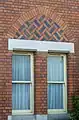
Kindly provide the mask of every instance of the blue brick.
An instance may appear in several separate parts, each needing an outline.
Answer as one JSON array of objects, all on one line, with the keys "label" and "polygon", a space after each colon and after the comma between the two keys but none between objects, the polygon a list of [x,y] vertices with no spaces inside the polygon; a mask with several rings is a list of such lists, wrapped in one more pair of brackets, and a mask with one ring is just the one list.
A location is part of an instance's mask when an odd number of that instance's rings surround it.
[{"label": "blue brick", "polygon": [[47,27],[50,28],[52,26],[48,23],[49,22],[45,20],[44,22]]},{"label": "blue brick", "polygon": [[38,21],[38,20],[35,19],[34,22],[39,28],[40,24]]},{"label": "blue brick", "polygon": [[50,30],[49,32],[52,33],[55,29],[54,25]]},{"label": "blue brick", "polygon": [[45,16],[46,15],[44,15],[40,17],[39,20],[40,22],[44,20]]},{"label": "blue brick", "polygon": [[41,33],[47,28],[43,25],[41,29],[38,31]]},{"label": "blue brick", "polygon": [[54,23],[57,28],[61,28],[60,27],[56,22]]},{"label": "blue brick", "polygon": [[53,34],[56,36],[57,40],[60,40],[60,35],[59,37],[58,33]]}]

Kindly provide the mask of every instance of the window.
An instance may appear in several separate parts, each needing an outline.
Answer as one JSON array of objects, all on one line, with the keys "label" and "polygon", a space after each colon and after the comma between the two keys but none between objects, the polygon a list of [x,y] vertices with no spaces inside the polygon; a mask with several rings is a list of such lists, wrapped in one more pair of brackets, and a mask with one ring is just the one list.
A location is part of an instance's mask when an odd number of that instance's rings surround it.
[{"label": "window", "polygon": [[12,57],[12,114],[21,114],[32,113],[33,111],[33,55],[29,54],[14,54]]},{"label": "window", "polygon": [[47,69],[48,73],[48,111],[49,113],[60,112],[58,111],[62,112],[66,112],[67,106],[67,99],[66,101],[67,96],[66,93],[67,95],[66,82],[66,56],[64,55],[49,55],[48,58],[48,62],[47,66],[48,70]]}]

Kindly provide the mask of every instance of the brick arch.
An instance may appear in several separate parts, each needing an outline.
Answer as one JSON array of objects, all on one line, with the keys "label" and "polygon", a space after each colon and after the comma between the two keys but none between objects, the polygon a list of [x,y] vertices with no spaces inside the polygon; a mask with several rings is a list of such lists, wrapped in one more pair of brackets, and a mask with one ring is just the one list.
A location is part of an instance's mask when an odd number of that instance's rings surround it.
[{"label": "brick arch", "polygon": [[67,40],[65,36],[65,32],[67,28],[67,26],[63,20],[62,21],[61,15],[57,14],[56,12],[52,11],[52,9],[44,7],[37,7],[39,8],[35,8],[31,10],[30,10],[27,12],[21,15],[21,16],[11,27],[10,31],[8,31],[8,38],[23,39],[38,40],[42,40],[57,41],[64,41],[64,40],[66,41]]}]

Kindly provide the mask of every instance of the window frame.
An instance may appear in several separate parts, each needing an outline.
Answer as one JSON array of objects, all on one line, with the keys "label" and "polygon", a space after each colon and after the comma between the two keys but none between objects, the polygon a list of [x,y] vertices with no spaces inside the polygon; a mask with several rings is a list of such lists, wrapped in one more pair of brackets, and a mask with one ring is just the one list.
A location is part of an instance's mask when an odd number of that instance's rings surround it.
[{"label": "window frame", "polygon": [[28,84],[29,82],[30,86],[30,110],[12,110],[12,115],[23,115],[30,114],[34,114],[34,60],[33,53],[26,52],[22,52],[18,51],[19,52],[15,51],[14,51],[12,55],[24,55],[28,56],[29,54],[30,58],[31,72],[31,81],[12,81],[12,84],[16,83],[16,84],[20,83],[21,84],[25,83],[23,84]]},{"label": "window frame", "polygon": [[[57,81],[48,81],[48,76],[47,79],[47,85],[50,84],[55,84],[53,83],[58,84],[56,83],[60,84],[63,84],[63,105],[64,109],[48,109],[48,114],[56,114],[67,113],[67,67],[66,54],[62,54],[58,53],[60,54],[57,54],[53,53],[55,54],[51,53],[53,54],[48,54],[48,57],[51,56],[62,56],[64,61],[63,60],[64,64],[64,81],[59,81],[61,82]],[[48,66],[48,58],[47,59],[47,68]],[[48,68],[47,69],[48,71]],[[47,73],[47,75],[48,75],[48,74]],[[47,99],[48,99],[48,98],[47,97]]]}]

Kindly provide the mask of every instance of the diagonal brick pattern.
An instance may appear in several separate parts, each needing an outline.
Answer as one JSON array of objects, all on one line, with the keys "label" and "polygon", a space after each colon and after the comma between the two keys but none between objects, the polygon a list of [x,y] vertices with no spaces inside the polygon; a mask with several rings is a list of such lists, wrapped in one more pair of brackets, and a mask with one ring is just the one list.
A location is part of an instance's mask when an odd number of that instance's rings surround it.
[{"label": "diagonal brick pattern", "polygon": [[20,26],[20,27],[16,33],[14,37],[14,38],[18,39],[16,38],[31,40],[40,40],[45,41],[43,40],[54,41],[61,41],[65,38],[63,38],[64,31],[60,25],[59,25],[51,19],[50,18],[46,18],[45,15],[43,15],[37,18],[35,17],[30,20],[29,20],[25,22],[24,23],[24,24]]}]

